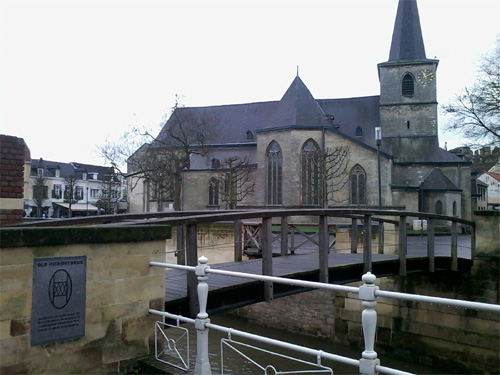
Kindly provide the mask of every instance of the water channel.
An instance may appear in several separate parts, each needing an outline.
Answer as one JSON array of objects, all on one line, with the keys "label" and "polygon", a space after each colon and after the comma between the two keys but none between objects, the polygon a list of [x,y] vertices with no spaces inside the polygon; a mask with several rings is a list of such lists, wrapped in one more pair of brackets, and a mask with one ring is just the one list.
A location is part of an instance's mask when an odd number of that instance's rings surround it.
[{"label": "water channel", "polygon": [[[327,360],[321,360],[321,364],[325,369],[315,366],[318,360],[315,356],[303,354],[241,338],[235,335],[231,337],[232,343],[227,342],[222,345],[221,340],[228,338],[228,334],[213,330],[209,331],[209,354],[212,372],[214,374],[267,374],[271,375],[284,373],[289,374],[359,374],[359,369],[353,366]],[[340,345],[324,339],[304,336],[273,328],[257,325],[246,320],[229,314],[211,315],[211,322],[218,325],[259,335],[354,359],[361,359],[362,348]],[[392,368],[417,374],[444,374],[444,372],[416,363],[409,363],[404,361],[386,357],[379,354],[381,365]],[[196,332],[193,326],[185,323],[182,327],[189,329],[190,341],[191,368],[194,368],[196,360]],[[244,346],[248,344],[266,350],[266,352],[250,347]],[[221,367],[221,349],[224,353],[223,360],[223,371]],[[181,353],[185,351],[180,339],[179,346]],[[299,360],[294,360],[287,357],[292,357]],[[268,352],[279,353],[272,354]],[[332,369],[331,373],[328,368]]]}]

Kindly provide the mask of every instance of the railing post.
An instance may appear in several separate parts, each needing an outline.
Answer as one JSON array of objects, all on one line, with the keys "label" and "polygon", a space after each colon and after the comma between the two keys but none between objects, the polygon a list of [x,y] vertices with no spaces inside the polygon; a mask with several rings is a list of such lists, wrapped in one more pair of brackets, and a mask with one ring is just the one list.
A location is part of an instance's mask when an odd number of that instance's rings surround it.
[{"label": "railing post", "polygon": [[177,231],[177,246],[176,252],[177,260],[177,264],[184,265],[186,264],[186,251],[185,230],[185,226],[183,225],[178,225],[176,229]]},{"label": "railing post", "polygon": [[195,326],[197,333],[197,356],[194,370],[194,374],[207,375],[212,375],[209,359],[208,340],[209,329],[205,325],[210,322],[207,311],[206,311],[208,296],[208,283],[207,285],[208,276],[206,270],[210,268],[207,264],[208,259],[203,256],[198,259],[199,263],[196,267],[195,274],[198,280],[198,284],[197,289],[198,295],[199,311],[195,320]]},{"label": "railing post", "polygon": [[234,261],[238,262],[242,261],[243,243],[242,221],[240,220],[235,220],[234,227]]},{"label": "railing post", "polygon": [[290,252],[293,256],[295,253],[295,227],[293,226],[292,225],[291,230]]},{"label": "railing post", "polygon": [[[186,227],[186,264],[189,266],[196,266],[198,263],[197,240],[197,224],[188,224]],[[198,310],[197,283],[198,285],[196,275],[191,272],[187,272],[187,290],[189,302],[189,308],[190,316],[194,317]]]},{"label": "railing post", "polygon": [[451,270],[453,271],[457,271],[458,269],[458,223],[455,221],[452,222],[451,241]]},{"label": "railing post", "polygon": [[399,273],[402,276],[406,275],[406,265],[407,243],[406,216],[400,216],[399,221],[398,227],[399,236],[398,234],[399,240],[399,247],[398,245],[399,253],[399,260],[400,264]]},{"label": "railing post", "polygon": [[362,354],[359,365],[360,374],[365,375],[376,375],[376,366],[380,364],[380,362],[377,358],[377,354],[374,350],[377,321],[377,313],[375,309],[376,305],[377,305],[375,293],[379,288],[375,284],[376,276],[368,272],[363,275],[362,279],[364,283],[359,289],[359,298],[362,299],[362,305],[365,308],[362,313],[362,321],[363,333],[365,345],[365,349]]},{"label": "railing post", "polygon": [[372,268],[372,238],[371,240],[372,232],[372,224],[371,215],[366,214],[363,221],[364,233],[363,243],[364,243],[363,259],[364,269],[364,273],[371,272]]},{"label": "railing post", "polygon": [[286,256],[288,253],[288,233],[289,229],[288,224],[288,216],[283,216],[281,219],[281,256]]},{"label": "railing post", "polygon": [[427,234],[427,245],[428,267],[428,271],[430,272],[434,272],[435,270],[435,221],[432,217],[428,219]]},{"label": "railing post", "polygon": [[319,220],[319,281],[321,282],[328,283],[328,264],[329,242],[328,217],[329,216],[324,215],[320,215]]},{"label": "railing post", "polygon": [[378,254],[384,254],[385,233],[384,223],[383,221],[379,221],[378,228]]},{"label": "railing post", "polygon": [[356,218],[352,218],[351,227],[351,253],[357,253],[358,237],[358,230],[357,225],[358,227],[358,221]]},{"label": "railing post", "polygon": [[[262,225],[261,235],[262,257],[262,275],[273,276],[272,255],[272,218],[263,218]],[[273,283],[265,280],[264,285],[264,298],[267,303],[273,299]]]}]

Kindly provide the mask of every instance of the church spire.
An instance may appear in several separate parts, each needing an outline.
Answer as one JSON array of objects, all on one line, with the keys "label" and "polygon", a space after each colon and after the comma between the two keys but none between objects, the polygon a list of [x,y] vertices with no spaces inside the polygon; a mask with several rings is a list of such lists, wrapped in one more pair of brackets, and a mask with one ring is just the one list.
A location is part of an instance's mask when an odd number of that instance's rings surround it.
[{"label": "church spire", "polygon": [[426,57],[419,16],[416,0],[399,0],[395,24],[392,38],[392,42],[390,52],[389,61],[410,60],[426,60]]}]

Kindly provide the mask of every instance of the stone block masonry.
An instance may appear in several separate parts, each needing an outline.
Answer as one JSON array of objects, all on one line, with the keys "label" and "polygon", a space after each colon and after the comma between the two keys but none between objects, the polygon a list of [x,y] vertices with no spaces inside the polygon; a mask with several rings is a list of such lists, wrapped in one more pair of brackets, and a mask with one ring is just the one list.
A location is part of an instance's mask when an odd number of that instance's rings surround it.
[{"label": "stone block masonry", "polygon": [[[0,294],[1,298],[0,321],[0,374],[14,374],[123,373],[130,360],[149,355],[154,349],[154,322],[157,318],[147,313],[150,308],[162,310],[164,305],[165,287],[164,269],[148,266],[151,261],[163,262],[165,258],[165,242],[171,235],[170,227],[160,226],[89,228],[58,228],[2,229],[0,233]],[[85,336],[44,344],[32,345],[32,308],[42,297],[33,295],[34,260],[58,257],[86,257]]]}]

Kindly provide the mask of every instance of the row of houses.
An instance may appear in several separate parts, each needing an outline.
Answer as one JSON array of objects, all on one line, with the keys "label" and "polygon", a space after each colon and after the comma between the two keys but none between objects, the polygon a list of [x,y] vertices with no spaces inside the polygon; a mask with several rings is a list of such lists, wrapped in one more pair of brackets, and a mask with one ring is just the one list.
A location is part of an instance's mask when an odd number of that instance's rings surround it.
[{"label": "row of houses", "polygon": [[115,172],[113,168],[73,162],[68,163],[38,159],[29,159],[25,161],[24,174],[24,191],[25,195],[23,213],[24,217],[62,218],[127,212],[127,188],[125,179]]}]

